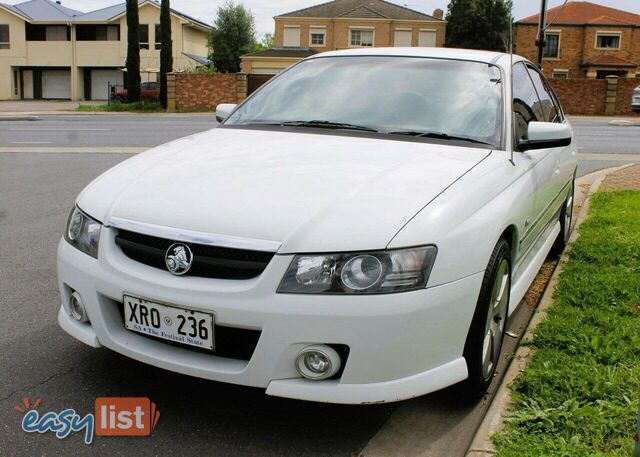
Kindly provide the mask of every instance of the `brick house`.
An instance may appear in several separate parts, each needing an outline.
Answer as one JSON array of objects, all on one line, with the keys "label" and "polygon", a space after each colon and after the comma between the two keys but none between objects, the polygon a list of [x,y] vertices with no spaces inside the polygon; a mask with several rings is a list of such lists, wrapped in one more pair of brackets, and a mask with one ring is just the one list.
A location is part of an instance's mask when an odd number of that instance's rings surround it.
[{"label": "brick house", "polygon": [[443,10],[435,10],[432,16],[382,0],[335,0],[275,17],[275,47],[269,50],[242,56],[242,70],[249,75],[249,88],[250,92],[274,75],[304,58],[319,52],[359,47],[394,47],[443,46],[445,41],[446,23],[443,19]]},{"label": "brick house", "polygon": [[[585,1],[570,1],[564,8],[558,7],[547,10],[547,20],[551,24],[546,28],[543,70],[547,77],[556,79],[579,78],[605,78],[608,74],[626,78],[640,77],[640,15]],[[536,40],[538,33],[539,15],[535,15],[516,21],[517,39],[516,52],[535,62],[537,58]]]}]

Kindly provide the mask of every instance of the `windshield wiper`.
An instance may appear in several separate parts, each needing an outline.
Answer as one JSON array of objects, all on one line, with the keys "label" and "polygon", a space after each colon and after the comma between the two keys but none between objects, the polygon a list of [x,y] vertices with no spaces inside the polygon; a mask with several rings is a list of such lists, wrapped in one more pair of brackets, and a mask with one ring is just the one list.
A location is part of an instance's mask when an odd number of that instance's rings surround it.
[{"label": "windshield wiper", "polygon": [[322,120],[311,120],[307,121],[301,120],[299,121],[287,121],[277,122],[259,123],[262,125],[292,126],[295,127],[311,127],[333,129],[355,130],[359,131],[378,132],[378,130],[369,127],[346,123],[342,123]]},{"label": "windshield wiper", "polygon": [[410,131],[393,131],[391,132],[387,132],[388,134],[399,135],[403,135],[426,138],[432,138],[448,140],[455,141],[461,141],[473,143],[477,144],[481,144],[493,146],[491,143],[486,142],[467,137],[455,136],[442,132],[432,132]]}]

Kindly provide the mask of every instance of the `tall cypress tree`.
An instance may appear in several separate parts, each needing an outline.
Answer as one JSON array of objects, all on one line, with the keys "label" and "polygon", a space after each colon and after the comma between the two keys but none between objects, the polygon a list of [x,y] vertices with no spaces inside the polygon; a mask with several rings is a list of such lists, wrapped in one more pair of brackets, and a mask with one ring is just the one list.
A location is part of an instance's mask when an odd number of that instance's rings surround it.
[{"label": "tall cypress tree", "polygon": [[127,71],[126,84],[129,102],[136,102],[140,101],[140,88],[141,84],[140,67],[139,23],[138,0],[126,0],[126,10],[128,34],[127,36],[128,44],[128,48],[126,64]]},{"label": "tall cypress tree", "polygon": [[457,48],[480,49],[495,51],[506,51],[505,38],[508,34],[511,21],[511,0],[451,0],[448,6],[447,18],[446,46]]},{"label": "tall cypress tree", "polygon": [[161,35],[160,75],[160,99],[162,107],[165,109],[167,108],[167,73],[172,72],[173,68],[172,41],[171,16],[170,0],[161,0],[161,7],[160,23]]}]

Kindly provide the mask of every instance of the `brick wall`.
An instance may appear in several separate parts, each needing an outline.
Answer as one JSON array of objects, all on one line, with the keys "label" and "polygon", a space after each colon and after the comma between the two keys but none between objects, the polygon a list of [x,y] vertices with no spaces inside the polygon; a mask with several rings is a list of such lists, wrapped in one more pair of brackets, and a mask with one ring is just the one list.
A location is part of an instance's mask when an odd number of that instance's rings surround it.
[{"label": "brick wall", "polygon": [[559,99],[565,112],[569,114],[596,115],[604,115],[607,83],[605,79],[552,79],[550,82]]},{"label": "brick wall", "polygon": [[[550,82],[559,98],[565,112],[569,114],[582,115],[603,115],[608,114],[606,109],[608,84],[607,80],[603,79],[552,79]],[[634,89],[640,85],[640,80],[636,79],[617,78],[617,91],[611,95],[615,96],[615,102],[613,115],[632,115],[631,108],[631,97]]]},{"label": "brick wall", "polygon": [[239,99],[238,91],[239,87],[238,75],[234,74],[197,74],[175,73],[175,111],[214,111],[217,105],[223,103],[237,103]]},{"label": "brick wall", "polygon": [[616,113],[619,114],[629,115],[632,114],[630,103],[635,88],[640,86],[640,79],[631,79],[619,78],[618,81],[618,88],[616,104]]}]

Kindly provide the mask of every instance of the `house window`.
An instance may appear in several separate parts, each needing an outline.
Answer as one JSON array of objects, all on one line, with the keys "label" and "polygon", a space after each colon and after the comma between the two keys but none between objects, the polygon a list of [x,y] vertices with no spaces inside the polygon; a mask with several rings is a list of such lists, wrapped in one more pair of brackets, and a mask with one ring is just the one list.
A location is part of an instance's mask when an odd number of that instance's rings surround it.
[{"label": "house window", "polygon": [[326,29],[319,27],[310,27],[310,45],[313,46],[323,47],[326,46]]},{"label": "house window", "polygon": [[120,37],[120,25],[76,25],[76,37],[77,41],[119,41]]},{"label": "house window", "polygon": [[545,44],[543,50],[543,57],[548,58],[559,58],[560,42],[560,32],[545,32]]},{"label": "house window", "polygon": [[148,50],[149,48],[149,25],[147,24],[140,24],[139,27],[139,41],[140,49],[144,49]]},{"label": "house window", "polygon": [[568,79],[569,70],[565,69],[553,69],[552,78],[555,79]]},{"label": "house window", "polygon": [[394,47],[411,47],[412,43],[412,31],[410,30],[396,29],[394,36]]},{"label": "house window", "polygon": [[71,29],[69,26],[59,25],[48,25],[25,23],[25,36],[27,41],[70,41],[71,37]]},{"label": "house window", "polygon": [[351,46],[372,47],[374,42],[374,29],[351,29],[351,35],[350,42]]},{"label": "house window", "polygon": [[5,24],[0,24],[0,49],[10,49],[10,42],[9,25]]},{"label": "house window", "polygon": [[421,30],[419,36],[419,41],[418,45],[421,47],[436,47],[436,30]]},{"label": "house window", "polygon": [[284,32],[283,43],[284,47],[300,47],[300,26],[284,26]]},{"label": "house window", "polygon": [[161,24],[155,24],[155,32],[154,30],[155,36],[155,48],[156,50],[160,50],[162,46]]},{"label": "house window", "polygon": [[620,49],[621,35],[620,33],[596,33],[596,49],[613,49],[615,50]]}]

